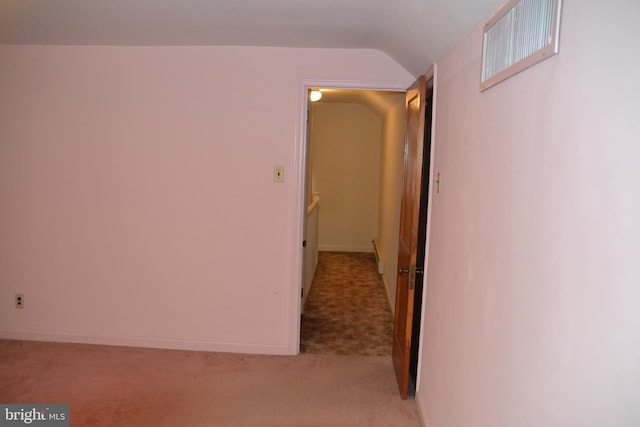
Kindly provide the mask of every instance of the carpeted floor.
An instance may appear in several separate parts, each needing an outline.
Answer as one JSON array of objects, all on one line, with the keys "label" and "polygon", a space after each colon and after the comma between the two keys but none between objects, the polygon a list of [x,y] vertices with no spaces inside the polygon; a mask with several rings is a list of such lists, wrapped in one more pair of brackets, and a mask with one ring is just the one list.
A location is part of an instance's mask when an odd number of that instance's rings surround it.
[{"label": "carpeted floor", "polygon": [[400,400],[390,357],[372,357],[305,354],[297,356],[263,356],[91,345],[0,340],[0,404],[70,404],[70,426],[85,427],[129,426],[136,427],[212,427],[421,427],[415,400]]},{"label": "carpeted floor", "polygon": [[378,273],[374,253],[320,252],[318,265],[301,322],[301,353],[374,356],[390,356],[392,351],[392,342],[393,320],[384,286]]},{"label": "carpeted floor", "polygon": [[421,423],[414,400],[400,400],[391,359],[392,319],[383,285],[377,273],[373,254],[322,252],[302,323],[301,340],[302,355],[297,356],[264,356],[87,345],[0,340],[0,403],[23,403],[70,404],[72,426],[119,426],[312,427],[420,427]]}]

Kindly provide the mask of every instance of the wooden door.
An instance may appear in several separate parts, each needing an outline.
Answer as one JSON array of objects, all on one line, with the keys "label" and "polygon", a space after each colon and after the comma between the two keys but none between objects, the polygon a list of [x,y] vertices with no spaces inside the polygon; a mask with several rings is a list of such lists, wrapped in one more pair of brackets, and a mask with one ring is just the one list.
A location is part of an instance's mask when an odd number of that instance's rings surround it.
[{"label": "wooden door", "polygon": [[406,99],[406,133],[404,153],[403,186],[402,191],[398,259],[398,268],[394,326],[393,359],[400,392],[403,399],[408,398],[409,388],[409,375],[416,269],[422,171],[423,149],[425,126],[425,111],[426,77],[422,76],[407,90]]}]

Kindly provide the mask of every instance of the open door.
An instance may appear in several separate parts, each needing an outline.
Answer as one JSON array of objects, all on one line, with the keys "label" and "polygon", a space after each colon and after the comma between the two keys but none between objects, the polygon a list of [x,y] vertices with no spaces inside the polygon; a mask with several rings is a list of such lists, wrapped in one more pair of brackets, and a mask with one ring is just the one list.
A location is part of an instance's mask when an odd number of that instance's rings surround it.
[{"label": "open door", "polygon": [[397,279],[393,345],[393,359],[401,397],[407,399],[409,392],[409,377],[413,323],[417,256],[419,229],[420,201],[422,177],[423,149],[425,129],[425,101],[427,81],[426,76],[422,76],[407,90],[406,99],[406,133],[404,153],[403,184],[401,200],[401,213],[400,220]]}]

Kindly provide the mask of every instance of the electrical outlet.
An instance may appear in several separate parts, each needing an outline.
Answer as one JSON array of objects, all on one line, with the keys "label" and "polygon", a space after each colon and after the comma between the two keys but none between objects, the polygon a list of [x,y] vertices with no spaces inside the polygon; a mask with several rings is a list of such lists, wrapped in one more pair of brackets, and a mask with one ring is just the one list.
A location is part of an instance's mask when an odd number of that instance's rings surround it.
[{"label": "electrical outlet", "polygon": [[16,294],[15,295],[15,306],[16,308],[20,309],[24,308],[24,294],[18,293]]}]

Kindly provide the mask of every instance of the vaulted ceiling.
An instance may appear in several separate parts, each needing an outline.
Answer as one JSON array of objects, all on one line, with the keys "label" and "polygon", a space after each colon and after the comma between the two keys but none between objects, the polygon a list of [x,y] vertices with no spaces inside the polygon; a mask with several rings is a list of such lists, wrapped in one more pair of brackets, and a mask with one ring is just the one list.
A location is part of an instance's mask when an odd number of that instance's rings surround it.
[{"label": "vaulted ceiling", "polygon": [[477,25],[483,22],[500,4],[502,0],[1,0],[0,5],[0,44],[119,45],[219,45],[340,48],[368,48],[383,51],[416,76],[425,72],[429,66],[443,57]]}]

